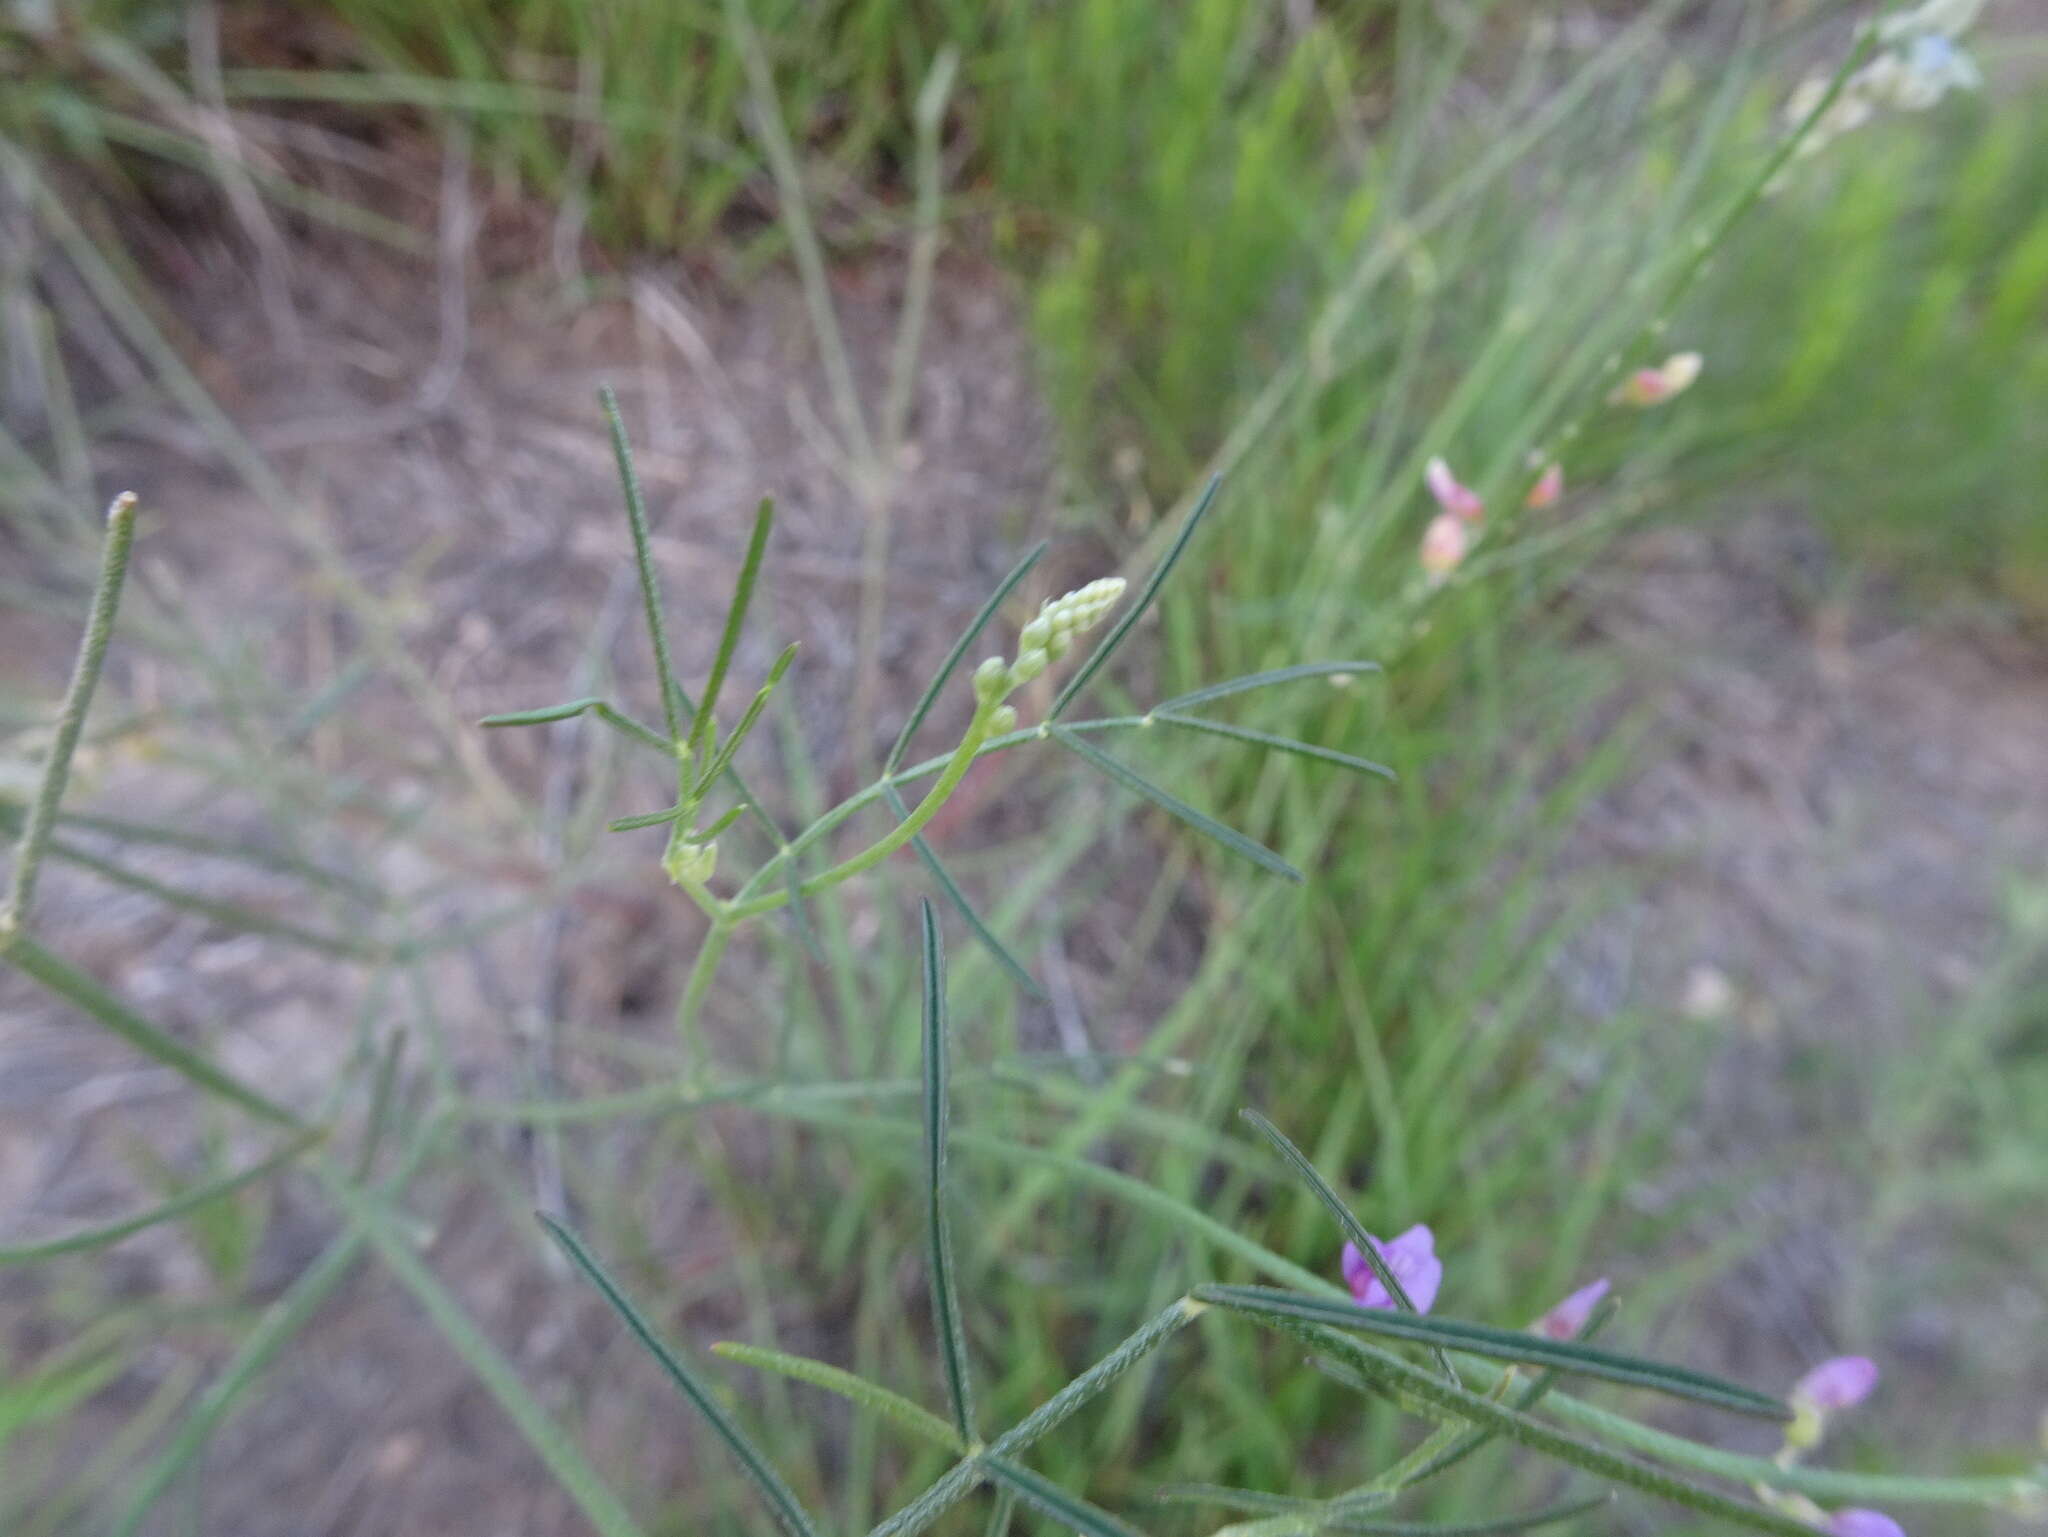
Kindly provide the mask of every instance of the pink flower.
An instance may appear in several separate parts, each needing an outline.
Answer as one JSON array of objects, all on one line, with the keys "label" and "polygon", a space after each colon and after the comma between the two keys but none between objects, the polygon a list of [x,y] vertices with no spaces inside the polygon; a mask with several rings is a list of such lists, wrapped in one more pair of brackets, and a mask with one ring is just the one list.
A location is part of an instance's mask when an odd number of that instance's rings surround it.
[{"label": "pink flower", "polygon": [[1443,512],[1432,519],[1424,534],[1418,554],[1419,563],[1433,586],[1440,583],[1465,559],[1470,541],[1465,522],[1453,513]]},{"label": "pink flower", "polygon": [[[1434,1252],[1434,1235],[1426,1224],[1417,1224],[1388,1242],[1370,1238],[1374,1249],[1400,1284],[1418,1313],[1428,1313],[1438,1293],[1444,1268]],[[1392,1309],[1397,1305],[1357,1246],[1347,1243],[1343,1248],[1342,1272],[1359,1306],[1372,1309]]]},{"label": "pink flower", "polygon": [[1638,369],[1611,392],[1609,403],[1643,407],[1657,406],[1684,391],[1698,378],[1703,366],[1703,358],[1698,352],[1680,352],[1672,355],[1657,367]]},{"label": "pink flower", "polygon": [[1610,1281],[1603,1277],[1573,1292],[1556,1304],[1531,1327],[1531,1332],[1556,1340],[1565,1341],[1574,1339],[1585,1326],[1594,1309],[1610,1290]]},{"label": "pink flower", "polygon": [[1526,495],[1524,506],[1531,510],[1539,510],[1555,503],[1563,493],[1564,479],[1561,463],[1551,461]]},{"label": "pink flower", "polygon": [[1879,1369],[1872,1360],[1858,1356],[1845,1356],[1824,1361],[1805,1374],[1793,1389],[1792,1398],[1796,1405],[1804,1406],[1823,1414],[1856,1406],[1867,1398],[1878,1382]]},{"label": "pink flower", "polygon": [[1425,474],[1426,484],[1431,494],[1444,511],[1468,522],[1477,522],[1484,516],[1484,503],[1476,493],[1458,481],[1442,458],[1436,457],[1428,462]]},{"label": "pink flower", "polygon": [[1833,1513],[1826,1529],[1834,1537],[1905,1537],[1904,1531],[1898,1522],[1882,1512],[1865,1508],[1844,1508]]}]

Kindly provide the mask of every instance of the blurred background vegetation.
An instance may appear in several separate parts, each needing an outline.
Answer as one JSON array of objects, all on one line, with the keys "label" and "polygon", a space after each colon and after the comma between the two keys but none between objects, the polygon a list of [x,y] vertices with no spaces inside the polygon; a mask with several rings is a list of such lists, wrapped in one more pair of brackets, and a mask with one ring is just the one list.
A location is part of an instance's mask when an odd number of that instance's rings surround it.
[{"label": "blurred background vegetation", "polygon": [[[961,1254],[992,1416],[1013,1418],[1223,1258],[1073,1174],[1076,1160],[1129,1172],[1319,1270],[1337,1239],[1232,1119],[1257,1104],[1356,1190],[1376,1230],[1433,1223],[1461,1315],[1522,1321],[1592,1274],[1615,1274],[1627,1339],[1777,1386],[1835,1347],[1882,1356],[1898,1384],[1836,1456],[1852,1465],[2025,1465],[2047,1384],[2048,1011],[2039,780],[2048,582],[2048,100],[2038,6],[1992,6],[1976,40],[1988,89],[1845,136],[1760,204],[1673,312],[1658,297],[1773,144],[1791,85],[1838,59],[1860,5],[874,0],[327,0],[305,5],[13,2],[0,21],[0,620],[0,815],[38,752],[101,506],[127,475],[172,533],[142,582],[73,840],[70,944],[219,1048],[286,1070],[213,996],[231,980],[317,1020],[294,1092],[362,1118],[401,1030],[400,1102],[444,1109],[375,1280],[314,1183],[205,1204],[129,1270],[95,1256],[0,1275],[0,1525],[11,1531],[581,1530],[513,1432],[433,1361],[508,1358],[653,1531],[749,1530],[745,1489],[565,1294],[526,1209],[560,1191],[680,1339],[780,1342],[928,1392],[912,1171],[891,1144],[770,1106],[513,1129],[475,1105],[632,1086],[675,1071],[663,1020],[694,932],[601,821],[642,804],[599,745],[484,751],[467,721],[618,670],[616,602],[573,525],[615,526],[600,456],[573,507],[510,468],[524,418],[493,425],[482,373],[573,418],[599,354],[656,314],[748,441],[840,433],[818,293],[858,318],[913,298],[920,231],[943,241],[933,317],[988,298],[1026,361],[1015,423],[971,423],[971,473],[931,442],[980,344],[848,320],[857,393],[878,400],[905,334],[923,363],[913,431],[879,495],[855,466],[797,522],[784,623],[831,560],[935,650],[962,618],[929,590],[988,587],[1026,536],[1056,535],[1066,570],[1141,564],[1193,486],[1226,472],[1226,503],[1155,630],[1139,701],[1310,656],[1374,657],[1387,673],[1260,700],[1231,718],[1387,761],[1391,789],[1199,742],[1139,755],[1157,778],[1311,870],[1307,893],[1269,887],[1152,821],[1131,821],[1050,767],[992,775],[950,851],[1051,1002],[959,943],[964,1128],[985,1134]],[[1127,1509],[1170,1480],[1329,1488],[1391,1450],[1397,1429],[1275,1351],[1220,1333],[1120,1386],[1105,1414],[1046,1443],[1045,1471]],[[790,1083],[911,1071],[915,993],[906,860],[880,892],[819,905],[816,933],[762,947],[722,1005],[729,1070]],[[110,1089],[67,1156],[7,1146],[23,1227],[166,1196],[248,1160],[228,1128],[184,1101],[139,1123]],[[914,686],[851,619],[803,636],[820,680],[758,768],[790,806],[834,801],[887,742]],[[799,1490],[858,1529],[940,1466],[798,1388],[730,1379]],[[541,554],[460,507],[373,508],[307,452],[342,414],[364,477],[486,443],[460,494],[552,518]],[[1437,453],[1486,495],[1499,530],[1441,593],[1416,581],[1423,463]],[[63,1057],[22,1002],[15,1107],[95,1105],[106,1064]],[[1598,410],[1613,373],[1683,346],[1707,359],[1699,385],[1658,413]],[[724,388],[716,343],[765,309],[787,388]],[[669,580],[685,593],[741,538],[740,501],[721,525],[678,513]],[[601,979],[581,1005],[519,965],[596,948]],[[303,432],[273,407],[350,368],[390,388],[370,406],[308,390]],[[1567,466],[1558,510],[1511,515],[1537,450]],[[343,341],[350,312],[431,335],[417,356]],[[936,141],[920,148],[914,102],[947,58],[959,61]],[[772,449],[719,473],[787,497]],[[289,552],[273,587],[235,557],[268,541]],[[1637,1511],[1586,1518],[1585,1531],[1673,1531]],[[929,588],[884,588],[876,560],[894,551]],[[176,923],[95,902],[111,880]]]}]

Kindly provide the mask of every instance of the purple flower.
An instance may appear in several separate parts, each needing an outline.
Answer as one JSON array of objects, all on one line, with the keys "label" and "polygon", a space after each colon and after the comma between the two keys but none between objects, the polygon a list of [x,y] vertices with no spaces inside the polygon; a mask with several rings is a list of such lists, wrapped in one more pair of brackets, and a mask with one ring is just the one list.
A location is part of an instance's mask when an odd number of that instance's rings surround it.
[{"label": "purple flower", "polygon": [[1846,1508],[1834,1512],[1826,1529],[1834,1537],[1906,1537],[1903,1528],[1889,1516],[1879,1511],[1865,1508]]},{"label": "purple flower", "polygon": [[[1442,1263],[1435,1254],[1433,1233],[1427,1225],[1419,1223],[1387,1242],[1368,1236],[1374,1249],[1400,1284],[1418,1313],[1427,1313],[1436,1299],[1443,1275]],[[1343,1247],[1342,1272],[1359,1307],[1391,1310],[1397,1305],[1359,1249],[1349,1242]]]},{"label": "purple flower", "polygon": [[1531,1332],[1556,1340],[1567,1341],[1575,1338],[1585,1326],[1594,1309],[1610,1290],[1610,1281],[1603,1277],[1573,1292],[1556,1304],[1531,1327]]},{"label": "purple flower", "polygon": [[1819,1364],[1800,1379],[1791,1394],[1795,1405],[1806,1406],[1823,1414],[1856,1406],[1866,1398],[1876,1386],[1880,1371],[1872,1360],[1857,1355],[1829,1359]]}]

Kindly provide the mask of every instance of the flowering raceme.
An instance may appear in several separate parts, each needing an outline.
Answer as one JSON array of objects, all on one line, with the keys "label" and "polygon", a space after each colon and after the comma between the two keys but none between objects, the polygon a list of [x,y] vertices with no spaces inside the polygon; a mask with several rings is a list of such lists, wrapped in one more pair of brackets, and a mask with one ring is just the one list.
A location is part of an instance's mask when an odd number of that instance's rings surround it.
[{"label": "flowering raceme", "polygon": [[[1434,1236],[1428,1225],[1419,1223],[1385,1243],[1368,1235],[1369,1242],[1419,1313],[1428,1313],[1437,1297],[1443,1274],[1443,1264],[1434,1251]],[[1342,1273],[1359,1307],[1392,1310],[1397,1304],[1361,1251],[1352,1243],[1345,1244],[1342,1256]]]}]

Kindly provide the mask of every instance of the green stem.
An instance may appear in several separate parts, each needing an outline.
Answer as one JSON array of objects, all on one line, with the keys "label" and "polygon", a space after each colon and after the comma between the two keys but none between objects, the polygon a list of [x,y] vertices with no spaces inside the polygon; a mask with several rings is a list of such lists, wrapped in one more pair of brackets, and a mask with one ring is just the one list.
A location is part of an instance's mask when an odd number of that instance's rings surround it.
[{"label": "green stem", "polygon": [[[861,810],[886,796],[891,790],[953,768],[961,748],[952,753],[936,756],[881,777],[826,812],[761,865],[742,885],[727,910],[747,914],[770,909],[757,907],[754,893],[790,859],[800,854]],[[968,762],[1047,737],[1047,728],[1041,725],[1019,729],[978,741]],[[1148,720],[1142,716],[1118,716],[1062,725],[1067,732],[1089,732],[1143,726]],[[835,872],[831,871],[804,883],[802,890],[808,894],[814,882],[835,883],[824,879]],[[889,852],[915,834],[923,824],[918,823]],[[924,808],[922,803],[911,815],[914,820]]]},{"label": "green stem", "polygon": [[[946,761],[938,779],[905,819],[866,849],[794,886],[797,893],[806,897],[827,889],[870,869],[907,844],[927,825],[954,793],[978,757],[994,705],[979,706],[958,747]],[[787,888],[750,898],[737,897],[725,908],[728,918],[735,921],[771,911],[791,900],[791,890]],[[880,780],[861,794],[870,800],[881,795],[889,780]],[[806,840],[802,834],[792,848]]]},{"label": "green stem", "polygon": [[728,913],[714,918],[688,975],[676,1012],[676,1025],[685,1053],[683,1077],[686,1082],[701,1085],[704,1062],[700,1018],[703,1003],[729,941],[736,920]]},{"label": "green stem", "polygon": [[40,866],[46,853],[86,715],[104,663],[133,543],[136,499],[132,492],[116,496],[107,515],[107,533],[86,629],[61,708],[55,739],[17,848],[9,892],[4,907],[0,907],[0,932],[10,931],[27,921]]}]

